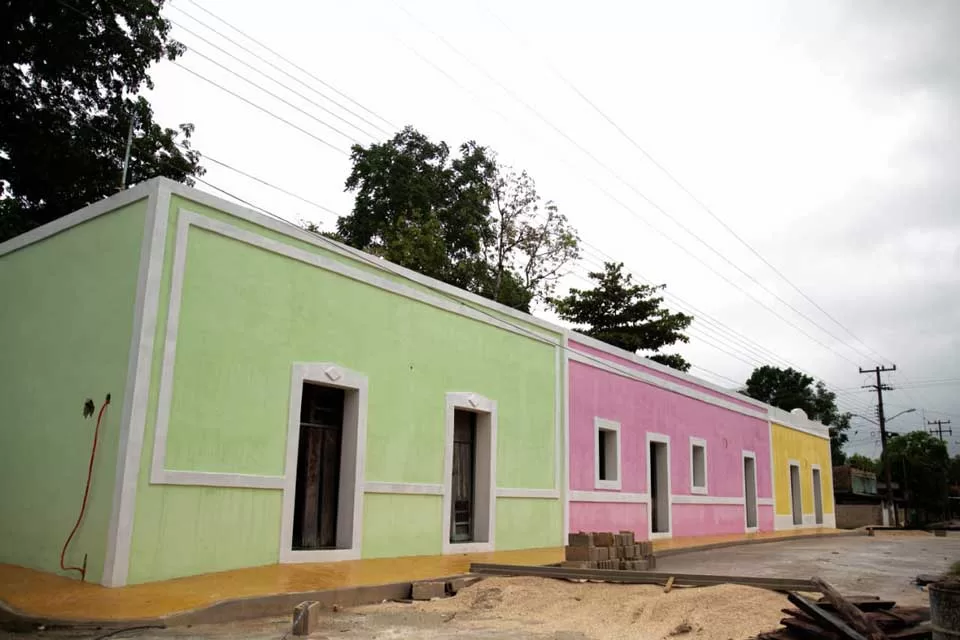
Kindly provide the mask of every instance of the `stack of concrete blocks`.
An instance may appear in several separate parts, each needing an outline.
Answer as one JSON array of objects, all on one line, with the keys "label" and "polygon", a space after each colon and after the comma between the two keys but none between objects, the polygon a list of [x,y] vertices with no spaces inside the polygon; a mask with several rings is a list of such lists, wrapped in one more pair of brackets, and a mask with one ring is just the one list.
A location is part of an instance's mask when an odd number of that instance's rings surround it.
[{"label": "stack of concrete blocks", "polygon": [[605,532],[583,533],[570,533],[565,551],[565,561],[562,566],[572,568],[581,568],[642,571],[653,569],[655,565],[651,541],[636,541],[633,532],[622,531],[618,533]]}]

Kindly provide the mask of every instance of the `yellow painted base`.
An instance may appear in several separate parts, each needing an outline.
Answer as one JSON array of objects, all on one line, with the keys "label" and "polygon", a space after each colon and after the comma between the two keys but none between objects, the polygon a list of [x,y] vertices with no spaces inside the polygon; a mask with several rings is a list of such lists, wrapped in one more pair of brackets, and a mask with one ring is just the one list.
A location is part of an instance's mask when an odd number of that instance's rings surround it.
[{"label": "yellow painted base", "polygon": [[[299,564],[280,564],[208,574],[116,588],[108,588],[13,565],[0,564],[0,601],[22,614],[58,620],[78,620],[101,621],[149,619],[205,607],[221,601],[241,598],[428,579],[466,573],[473,562],[531,565],[543,565],[563,561],[563,548],[542,549],[471,554],[358,560],[333,563]],[[692,537],[654,541],[654,550],[658,551],[760,539],[773,539],[841,532],[834,529],[803,529],[740,535]]]},{"label": "yellow painted base", "polygon": [[313,564],[280,564],[201,575],[116,588],[109,588],[13,565],[0,564],[0,601],[22,614],[64,620],[133,620],[158,617],[208,606],[220,601],[241,598],[427,579],[467,573],[472,562],[486,562],[531,565],[551,564],[563,560],[563,548],[542,549],[456,555],[375,559]]}]

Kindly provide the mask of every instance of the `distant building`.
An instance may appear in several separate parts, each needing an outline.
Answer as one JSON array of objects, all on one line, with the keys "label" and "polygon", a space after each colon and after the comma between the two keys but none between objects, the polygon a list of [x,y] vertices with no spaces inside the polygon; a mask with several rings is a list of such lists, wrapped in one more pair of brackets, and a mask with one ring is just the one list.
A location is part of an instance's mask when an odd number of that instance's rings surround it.
[{"label": "distant building", "polygon": [[[836,507],[837,528],[855,528],[872,525],[889,525],[893,523],[888,504],[884,497],[886,490],[885,484],[878,482],[876,474],[846,465],[833,468],[834,496]],[[892,487],[896,494],[899,488],[895,482]],[[896,495],[895,500],[901,502]]]}]

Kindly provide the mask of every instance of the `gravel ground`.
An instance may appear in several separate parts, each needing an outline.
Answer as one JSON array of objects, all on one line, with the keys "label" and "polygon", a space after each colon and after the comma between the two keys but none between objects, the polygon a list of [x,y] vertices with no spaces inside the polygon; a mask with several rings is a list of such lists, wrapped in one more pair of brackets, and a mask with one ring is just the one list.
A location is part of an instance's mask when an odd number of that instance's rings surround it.
[{"label": "gravel ground", "polygon": [[[668,594],[654,586],[577,583],[534,578],[488,578],[464,590],[454,598],[418,603],[386,603],[329,613],[315,639],[374,640],[422,639],[427,640],[547,640],[600,640],[616,638],[682,640],[738,640],[778,627],[786,597],[773,592],[731,585],[706,588],[675,589]],[[939,573],[960,557],[960,534],[938,539],[927,534],[880,534],[876,536],[801,540],[696,552],[660,559],[657,571],[667,572],[796,577],[822,576],[843,592],[879,595],[906,605],[927,605],[927,595],[909,582],[918,573]],[[217,625],[202,625],[189,628],[131,630],[111,637],[123,640],[166,640],[246,638],[253,640],[290,640],[290,617]],[[94,640],[104,633],[76,630],[49,630],[28,634],[0,634],[1,639]]]}]

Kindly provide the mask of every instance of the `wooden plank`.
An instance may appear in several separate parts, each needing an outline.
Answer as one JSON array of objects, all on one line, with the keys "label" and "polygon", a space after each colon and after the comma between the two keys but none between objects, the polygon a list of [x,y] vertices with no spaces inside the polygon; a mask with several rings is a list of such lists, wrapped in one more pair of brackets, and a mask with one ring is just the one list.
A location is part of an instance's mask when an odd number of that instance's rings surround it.
[{"label": "wooden plank", "polygon": [[670,576],[668,579],[666,584],[664,588],[664,593],[669,593],[671,590],[673,586],[675,580],[675,576]]},{"label": "wooden plank", "polygon": [[805,613],[816,620],[818,624],[826,629],[831,630],[839,634],[840,636],[849,640],[866,640],[866,637],[848,625],[840,618],[836,615],[819,607],[816,603],[803,597],[795,593],[790,593],[788,596],[789,601],[798,607]]},{"label": "wooden plank", "polygon": [[529,576],[563,579],[577,579],[639,584],[665,584],[670,577],[674,577],[674,586],[711,586],[725,584],[737,584],[780,591],[817,591],[816,587],[810,580],[794,579],[765,578],[738,576],[684,574],[612,570],[564,568],[560,567],[511,565],[501,564],[473,563],[470,568],[472,573],[488,575]]},{"label": "wooden plank", "polygon": [[780,622],[794,633],[791,635],[798,635],[807,638],[814,638],[828,640],[842,640],[840,635],[825,630],[818,625],[814,623],[794,617],[789,617],[781,620]]},{"label": "wooden plank", "polygon": [[815,576],[812,580],[823,594],[833,605],[839,615],[870,640],[887,640],[886,636],[880,628],[861,611],[855,606],[847,601],[828,583]]},{"label": "wooden plank", "polygon": [[[878,596],[860,595],[843,595],[844,599],[854,605],[862,611],[869,611],[893,608],[897,602],[890,600],[881,600]],[[821,597],[817,602],[822,607],[833,610],[832,603],[825,597]]]}]

